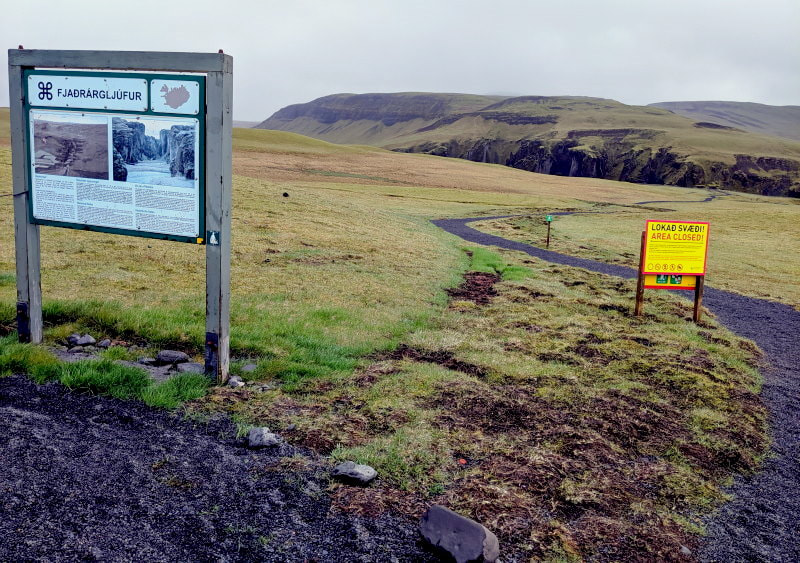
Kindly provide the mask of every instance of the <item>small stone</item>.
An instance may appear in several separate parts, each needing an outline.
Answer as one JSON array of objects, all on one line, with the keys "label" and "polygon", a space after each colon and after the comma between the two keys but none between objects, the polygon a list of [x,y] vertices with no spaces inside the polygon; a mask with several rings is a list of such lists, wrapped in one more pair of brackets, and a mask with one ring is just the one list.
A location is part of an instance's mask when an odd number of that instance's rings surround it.
[{"label": "small stone", "polygon": [[84,347],[84,351],[88,353],[96,352],[97,351],[97,347],[90,345]]},{"label": "small stone", "polygon": [[85,334],[79,338],[76,342],[76,346],[84,346],[93,345],[97,342],[90,334]]},{"label": "small stone", "polygon": [[346,461],[336,466],[331,472],[332,476],[336,477],[343,481],[365,485],[374,479],[377,475],[377,471],[373,468],[367,465],[357,464],[352,461]]},{"label": "small stone", "polygon": [[241,368],[242,372],[246,373],[250,373],[254,372],[257,368],[257,364],[250,363],[245,365]]},{"label": "small stone", "polygon": [[66,340],[67,344],[71,347],[76,346],[78,341],[81,337],[81,335],[77,333],[74,333],[69,336],[68,336]]},{"label": "small stone", "polygon": [[296,424],[292,423],[293,424],[289,424],[286,428],[286,431],[292,431],[296,430],[297,426]]},{"label": "small stone", "polygon": [[83,347],[79,346],[75,346],[68,349],[69,354],[70,353],[82,353],[83,351]]},{"label": "small stone", "polygon": [[439,505],[432,505],[423,516],[420,522],[420,531],[424,538],[433,546],[448,553],[458,563],[464,563],[472,561],[485,561],[491,563],[497,561],[499,554],[499,544],[495,535],[481,524]]},{"label": "small stone", "polygon": [[190,362],[181,363],[176,366],[176,371],[180,373],[205,373],[205,368],[204,364],[200,363]]},{"label": "small stone", "polygon": [[109,348],[111,345],[111,340],[109,339],[103,339],[96,345],[100,348]]},{"label": "small stone", "polygon": [[156,357],[156,362],[160,365],[184,363],[190,360],[189,356],[185,352],[170,350],[160,350]]},{"label": "small stone", "polygon": [[148,357],[142,357],[137,360],[137,363],[144,365],[155,365],[156,361],[154,358]]},{"label": "small stone", "polygon": [[270,431],[268,427],[259,427],[250,429],[248,436],[248,446],[251,448],[274,447],[281,443],[280,438],[275,434]]},{"label": "small stone", "polygon": [[680,553],[685,556],[687,556],[687,557],[692,555],[692,551],[687,547],[682,545],[680,548]]},{"label": "small stone", "polygon": [[245,386],[245,382],[243,381],[241,377],[234,375],[229,378],[227,382],[227,386],[234,388],[244,387]]}]

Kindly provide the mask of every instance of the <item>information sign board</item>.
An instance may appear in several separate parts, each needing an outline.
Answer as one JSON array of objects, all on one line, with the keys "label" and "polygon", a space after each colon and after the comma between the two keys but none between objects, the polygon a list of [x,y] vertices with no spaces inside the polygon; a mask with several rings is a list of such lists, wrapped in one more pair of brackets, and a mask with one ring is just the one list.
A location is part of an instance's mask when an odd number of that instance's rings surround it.
[{"label": "information sign board", "polygon": [[666,221],[648,220],[646,224],[642,270],[642,274],[661,274],[706,275],[706,262],[709,234],[709,224],[705,222]]},{"label": "information sign board", "polygon": [[21,48],[8,50],[10,117],[17,298],[17,331],[20,342],[43,342],[40,227],[46,225],[205,244],[206,319],[205,326],[205,373],[221,383],[227,379],[230,359],[230,293],[233,57],[224,53],[186,53],[55,50],[29,50]]},{"label": "information sign board", "polygon": [[30,216],[31,223],[204,244],[205,238],[205,185],[204,170],[205,114],[199,110],[205,97],[205,75],[69,71],[25,69],[24,76]]}]

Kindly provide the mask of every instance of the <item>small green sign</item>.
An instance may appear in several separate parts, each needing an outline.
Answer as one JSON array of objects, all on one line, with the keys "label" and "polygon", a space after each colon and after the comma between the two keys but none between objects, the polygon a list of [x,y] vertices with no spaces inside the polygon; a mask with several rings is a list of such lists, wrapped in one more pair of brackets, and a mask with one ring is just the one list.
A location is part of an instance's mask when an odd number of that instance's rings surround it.
[{"label": "small green sign", "polygon": [[546,215],[546,221],[548,222],[552,222],[553,220],[553,216],[551,215]]},{"label": "small green sign", "polygon": [[667,284],[669,276],[667,275],[656,275],[656,283],[659,284]]},{"label": "small green sign", "polygon": [[670,275],[670,282],[668,282],[672,285],[680,285],[682,282],[682,275]]}]

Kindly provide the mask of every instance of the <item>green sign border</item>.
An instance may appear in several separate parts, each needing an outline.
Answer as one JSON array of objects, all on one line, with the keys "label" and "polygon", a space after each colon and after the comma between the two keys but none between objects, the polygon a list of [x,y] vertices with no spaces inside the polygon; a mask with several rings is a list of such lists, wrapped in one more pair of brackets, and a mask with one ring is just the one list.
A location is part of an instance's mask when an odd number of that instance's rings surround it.
[{"label": "green sign border", "polygon": [[[34,218],[32,197],[28,197],[28,213],[30,223],[58,227],[172,241],[205,245],[205,201],[206,193],[205,170],[206,120],[206,103],[205,76],[186,74],[147,73],[129,72],[69,71],[25,69],[23,79],[25,101],[24,108],[25,133],[29,149],[25,157],[25,164],[29,172],[32,168],[31,155],[34,140],[30,138],[30,113],[31,109],[61,110],[71,112],[153,116],[198,119],[199,161],[198,173],[199,207],[198,237],[189,237],[159,233],[48,220]],[[148,80],[148,90],[147,111],[141,112],[124,110],[88,109],[69,107],[38,106],[30,103],[27,77],[32,74],[43,75],[102,77],[123,78],[138,78]],[[200,101],[200,110],[197,115],[178,114],[152,111],[151,106],[149,81],[154,79],[192,81],[199,83]],[[33,174],[28,172],[28,190],[32,194]]]}]

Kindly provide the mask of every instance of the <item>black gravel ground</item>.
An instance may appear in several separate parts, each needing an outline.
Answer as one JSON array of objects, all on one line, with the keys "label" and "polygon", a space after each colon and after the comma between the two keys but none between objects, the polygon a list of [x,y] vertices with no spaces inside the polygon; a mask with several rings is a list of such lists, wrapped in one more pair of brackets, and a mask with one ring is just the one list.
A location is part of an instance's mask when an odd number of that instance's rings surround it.
[{"label": "black gravel ground", "polygon": [[367,562],[436,560],[422,546],[415,523],[386,516],[374,520],[331,511],[326,472],[313,458],[307,458],[310,468],[291,469],[277,464],[281,456],[300,455],[289,446],[255,452],[236,441],[234,425],[222,418],[199,424],[138,403],[70,392],[59,384],[36,385],[23,376],[0,377],[0,561],[293,561]]},{"label": "black gravel ground", "polygon": [[[800,331],[800,312],[786,305],[706,287],[703,304],[725,325],[734,332],[755,342],[765,353],[770,366],[762,372],[765,380],[761,397],[768,409],[774,456],[766,462],[759,473],[748,477],[739,477],[728,491],[735,498],[707,521],[708,536],[704,540],[698,556],[699,560],[726,562],[751,561],[800,562],[800,347],[797,342]],[[625,278],[636,278],[636,271],[632,268],[564,255],[482,232],[468,226],[470,222],[503,217],[434,220],[437,226],[469,242],[520,251],[547,261]]]}]

